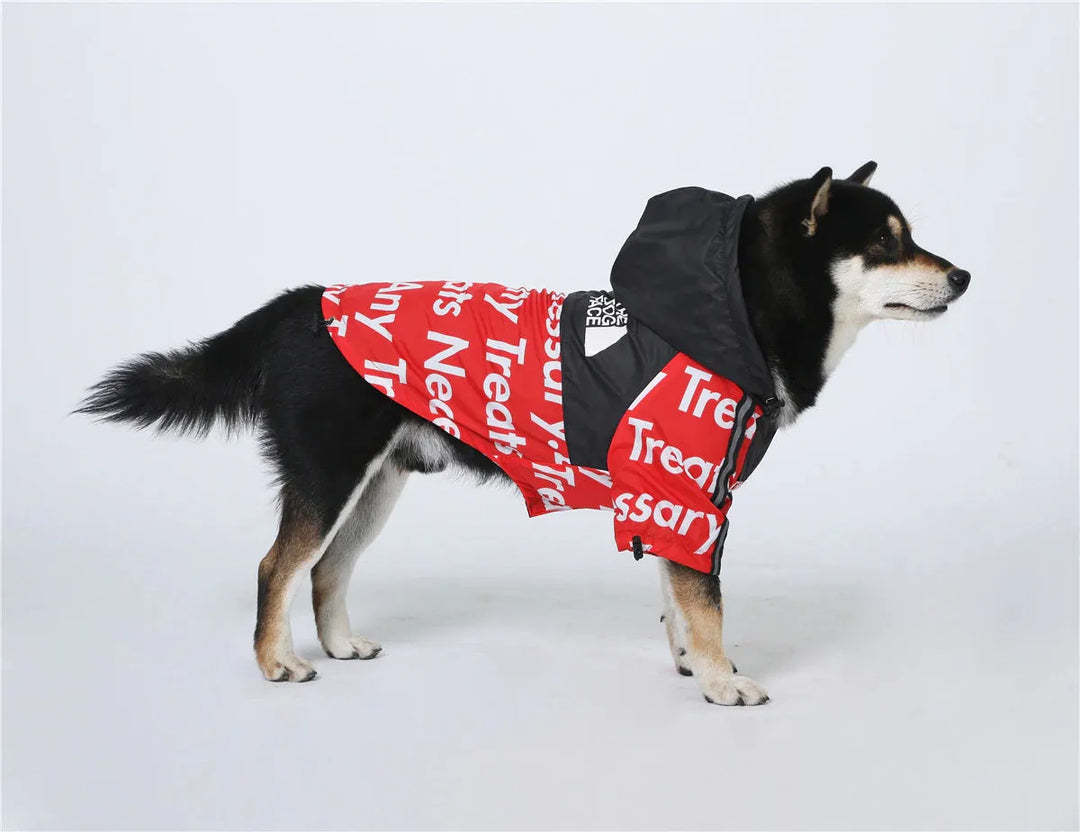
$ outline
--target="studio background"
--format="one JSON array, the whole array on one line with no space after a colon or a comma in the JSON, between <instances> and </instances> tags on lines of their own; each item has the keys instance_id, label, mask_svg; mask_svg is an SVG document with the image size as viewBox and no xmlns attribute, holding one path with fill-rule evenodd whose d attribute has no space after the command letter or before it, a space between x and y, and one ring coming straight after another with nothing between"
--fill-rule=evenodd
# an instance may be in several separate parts
<instances>
[{"instance_id":1,"label":"studio background","mask_svg":"<svg viewBox=\"0 0 1080 832\"><path fill-rule=\"evenodd\" d=\"M8 5L3 9L3 821L5 828L1077 828L1077 6L1033 5L674 6ZM764 708L712 708L672 667L662 629L655 562L613 552L610 514L579 512L528 520L517 493L415 476L384 533L359 563L349 599L354 629L385 644L376 662L332 662L317 647L306 584L293 607L297 649L321 674L313 685L267 685L252 659L256 566L275 536L273 494L254 439L167 440L69 415L87 386L121 358L216 333L284 288L305 283L453 279L572 289L605 287L611 262L650 195L686 184L755 195L829 164L842 177L870 158L881 164L873 184L898 200L922 245L973 272L971 291L937 323L871 325L795 429L780 435L752 482L737 492L723 566L728 654L774 697Z\"/></svg>"}]
</instances>

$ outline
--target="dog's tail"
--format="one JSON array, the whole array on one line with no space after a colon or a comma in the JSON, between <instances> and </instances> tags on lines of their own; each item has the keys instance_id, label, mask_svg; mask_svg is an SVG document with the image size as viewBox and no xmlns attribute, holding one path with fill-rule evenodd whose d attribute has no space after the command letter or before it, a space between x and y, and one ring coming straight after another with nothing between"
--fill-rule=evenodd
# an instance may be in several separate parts
<instances>
[{"instance_id":1,"label":"dog's tail","mask_svg":"<svg viewBox=\"0 0 1080 832\"><path fill-rule=\"evenodd\" d=\"M166 353L144 353L116 367L91 388L76 413L90 414L106 421L132 423L139 428L154 427L159 431L204 436L219 422L231 431L256 424L259 416L259 395L268 355L285 323L316 324L322 319L318 312L322 287L308 286L284 293L238 321L234 326L212 337Z\"/></svg>"}]
</instances>

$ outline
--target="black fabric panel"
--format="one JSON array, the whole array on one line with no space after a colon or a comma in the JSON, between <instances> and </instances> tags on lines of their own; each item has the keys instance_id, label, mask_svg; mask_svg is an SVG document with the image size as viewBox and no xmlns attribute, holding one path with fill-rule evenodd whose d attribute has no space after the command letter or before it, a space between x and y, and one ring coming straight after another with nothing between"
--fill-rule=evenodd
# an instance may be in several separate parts
<instances>
[{"instance_id":1,"label":"black fabric panel","mask_svg":"<svg viewBox=\"0 0 1080 832\"><path fill-rule=\"evenodd\" d=\"M747 195L737 198L696 187L684 187L650 198L638 226L621 248L611 271L611 283L616 296L633 318L637 318L673 346L720 376L730 379L761 402L775 395L772 378L752 331L742 295L738 264L738 242L743 214L753 198Z\"/></svg>"},{"instance_id":2,"label":"black fabric panel","mask_svg":"<svg viewBox=\"0 0 1080 832\"><path fill-rule=\"evenodd\" d=\"M676 354L676 349L639 321L631 317L627 323L627 334L617 342L590 357L585 356L585 318L590 299L610 297L610 293L595 291L569 293L564 302L561 318L561 336L564 427L571 464L607 470L607 455L612 437L627 408L646 385Z\"/></svg>"}]
</instances>

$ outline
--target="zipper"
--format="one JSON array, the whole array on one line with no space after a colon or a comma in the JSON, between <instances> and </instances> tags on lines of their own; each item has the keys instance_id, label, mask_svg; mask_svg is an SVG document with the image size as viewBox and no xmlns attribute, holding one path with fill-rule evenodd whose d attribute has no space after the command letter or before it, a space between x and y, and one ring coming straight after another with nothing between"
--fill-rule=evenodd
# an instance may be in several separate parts
<instances>
[{"instance_id":1,"label":"zipper","mask_svg":"<svg viewBox=\"0 0 1080 832\"><path fill-rule=\"evenodd\" d=\"M754 414L755 406L754 397L745 393L736 410L735 422L732 428L727 447L715 490L712 497L713 505L722 506L729 491L728 481L736 469L738 455L748 426Z\"/></svg>"},{"instance_id":2,"label":"zipper","mask_svg":"<svg viewBox=\"0 0 1080 832\"><path fill-rule=\"evenodd\" d=\"M737 468L739 455L750 421L754 418L755 408L760 407L765 413L765 405L758 405L754 396L745 393L737 408L735 424L733 425L727 451L712 499L713 504L725 512L723 523L712 553L712 567L711 574L718 575L728 528L728 522L725 509L729 505L731 490L729 483ZM775 397L770 397L767 401L772 409L778 410L784 404Z\"/></svg>"}]
</instances>

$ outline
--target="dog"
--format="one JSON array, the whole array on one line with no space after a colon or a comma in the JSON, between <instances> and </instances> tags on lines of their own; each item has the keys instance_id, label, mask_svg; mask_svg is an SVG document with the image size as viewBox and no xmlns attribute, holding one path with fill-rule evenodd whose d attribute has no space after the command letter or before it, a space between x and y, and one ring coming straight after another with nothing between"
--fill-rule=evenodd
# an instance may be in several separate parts
<instances>
[{"instance_id":1,"label":"dog","mask_svg":"<svg viewBox=\"0 0 1080 832\"><path fill-rule=\"evenodd\" d=\"M624 389L584 406L575 417L569 398L563 409L562 392L544 391L556 417L535 420L550 428L553 459L598 484L575 504L557 479L531 486L516 468L526 438L505 431L511 370L525 362L489 353L506 379L489 376L471 387L486 392L488 426L497 421L505 432L481 438L482 424L473 431L450 410L453 379L465 370L446 359L416 390L394 392L397 365L347 350L382 349L394 335L386 329L411 285L444 295L434 303L450 320L466 302L519 326L527 290L509 290L497 297L489 284L477 298L471 284L397 284L396 296L384 286L363 297L380 299L370 314L336 315L345 287L306 286L283 293L232 327L175 352L147 353L117 367L91 388L77 412L168 432L204 435L213 427L257 427L264 453L278 474L280 521L276 540L258 567L257 622L253 639L258 666L267 680L306 682L316 677L315 668L294 652L288 615L295 589L309 569L318 637L325 652L335 659L371 659L381 652L377 642L352 634L344 599L357 557L380 533L410 473L432 473L450 468L473 474L476 480L512 479L530 500L530 513L580 505L616 510L616 541L639 556L660 554L664 625L677 672L695 677L707 702L721 705L760 705L769 699L763 686L739 673L723 651L723 603L717 572L731 490L755 467L774 433L816 402L824 384L861 329L875 319L935 320L969 288L970 274L917 245L908 221L887 195L869 186L877 164L869 161L846 179L834 179L829 167L760 196L735 199L700 189L685 189L654 198L611 273L614 292L537 295L548 316L539 320L548 334L542 379L554 385L561 361L562 382L570 382L569 337L588 342L592 329L567 331L567 309L580 294L585 319L597 312L608 330L597 350L580 344L574 359L587 373L625 349L641 370L619 382ZM633 489L615 498L611 468L639 459L646 439L644 424L658 428L713 406L713 420L702 431L682 426L684 442L731 437L723 463L709 480L703 472L696 485L685 448L680 456L660 439L647 446L667 469L628 467L662 489L683 489L688 506L654 503L637 481ZM730 398L712 392L694 404L690 392L651 423L632 415L663 373L664 362L685 357L681 372L731 386ZM708 303L691 293L675 307L676 317L655 323L656 311L697 280L711 281L727 257L728 282L710 283ZM697 251L669 249L711 227L711 216L727 217ZM745 344L716 359L714 329L737 336ZM689 277L671 277L680 262L693 261ZM601 413L571 437L573 421ZM451 355L459 348L440 334L447 345L435 358ZM660 534L661 551L641 535ZM710 376L718 360L727 369ZM686 540L695 530L704 542Z\"/></svg>"}]
</instances>

